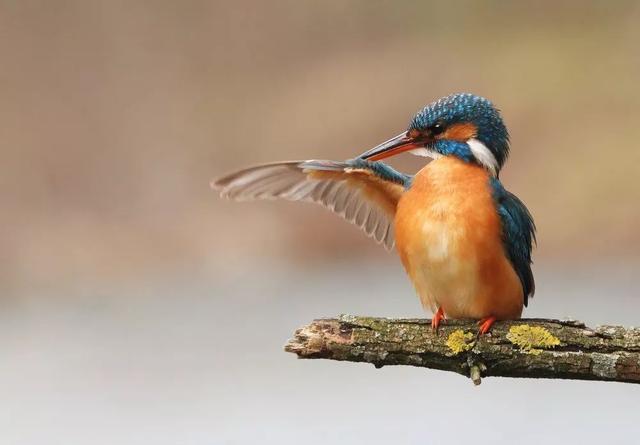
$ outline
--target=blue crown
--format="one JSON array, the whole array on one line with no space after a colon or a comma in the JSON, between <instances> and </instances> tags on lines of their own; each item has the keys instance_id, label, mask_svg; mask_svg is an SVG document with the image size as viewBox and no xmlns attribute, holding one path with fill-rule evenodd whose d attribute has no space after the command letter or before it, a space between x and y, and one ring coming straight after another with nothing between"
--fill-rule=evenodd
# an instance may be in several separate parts
<instances>
[{"instance_id":1,"label":"blue crown","mask_svg":"<svg viewBox=\"0 0 640 445\"><path fill-rule=\"evenodd\" d=\"M498 164L498 170L502 167L509 154L509 135L499 112L488 99L468 93L455 93L430 104L416 113L409 126L409 130L415 129L421 131L425 131L437 124L447 127L459 123L470 123L476 126L477 130L476 138L486 146L493 154Z\"/></svg>"}]
</instances>

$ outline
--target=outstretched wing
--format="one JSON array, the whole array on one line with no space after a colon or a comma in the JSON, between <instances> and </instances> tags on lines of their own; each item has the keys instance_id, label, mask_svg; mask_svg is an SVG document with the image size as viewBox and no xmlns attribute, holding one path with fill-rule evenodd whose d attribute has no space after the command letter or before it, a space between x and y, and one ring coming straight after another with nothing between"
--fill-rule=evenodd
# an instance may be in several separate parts
<instances>
[{"instance_id":1,"label":"outstretched wing","mask_svg":"<svg viewBox=\"0 0 640 445\"><path fill-rule=\"evenodd\" d=\"M495 177L492 184L498 211L502 224L502 240L507 254L522 284L524 295L524 305L527 306L529 298L535 294L535 283L531 268L531 254L533 245L536 241L535 234L536 229L532 216L522 201L513 194L507 191Z\"/></svg>"},{"instance_id":2,"label":"outstretched wing","mask_svg":"<svg viewBox=\"0 0 640 445\"><path fill-rule=\"evenodd\" d=\"M367 235L384 244L387 249L391 249L394 244L393 223L397 202L404 191L410 184L412 177L398 172L383 163L355 159L350 161L340 162L317 160L280 162L248 168L228 175L213 182L212 187L220 191L220 196L239 201L263 199L281 199L312 202L320 204L364 230Z\"/></svg>"}]
</instances>

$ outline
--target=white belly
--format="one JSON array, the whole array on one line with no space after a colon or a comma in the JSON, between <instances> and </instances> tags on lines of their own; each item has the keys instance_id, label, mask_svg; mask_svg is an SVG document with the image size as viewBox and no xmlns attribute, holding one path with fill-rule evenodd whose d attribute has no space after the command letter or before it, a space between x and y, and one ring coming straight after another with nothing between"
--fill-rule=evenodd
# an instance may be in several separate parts
<instances>
[{"instance_id":1,"label":"white belly","mask_svg":"<svg viewBox=\"0 0 640 445\"><path fill-rule=\"evenodd\" d=\"M447 308L448 313L466 313L468 306L472 303L478 292L478 270L474 255L470 255L469 249L462 246L465 240L465 227L453 218L446 221L442 220L427 220L423 222L421 230L422 246L415 246L409 260L409 272L423 305L433 311L442 306Z\"/></svg>"}]
</instances>

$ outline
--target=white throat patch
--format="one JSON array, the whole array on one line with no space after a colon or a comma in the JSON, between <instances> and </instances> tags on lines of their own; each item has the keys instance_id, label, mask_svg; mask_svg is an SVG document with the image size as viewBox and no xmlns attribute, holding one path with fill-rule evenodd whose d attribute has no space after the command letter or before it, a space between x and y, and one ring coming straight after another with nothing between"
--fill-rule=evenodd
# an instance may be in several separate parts
<instances>
[{"instance_id":1,"label":"white throat patch","mask_svg":"<svg viewBox=\"0 0 640 445\"><path fill-rule=\"evenodd\" d=\"M408 151L412 154L416 156L424 157L428 157L432 159L436 159L442 157L442 154L439 153L433 150L427 149L426 147L422 147L420 148L416 148Z\"/></svg>"},{"instance_id":2,"label":"white throat patch","mask_svg":"<svg viewBox=\"0 0 640 445\"><path fill-rule=\"evenodd\" d=\"M491 151L480 141L474 138L467 140L467 145L468 145L472 153L478 162L488 169L490 173L494 176L496 176L498 168L498 163L495 157Z\"/></svg>"}]
</instances>

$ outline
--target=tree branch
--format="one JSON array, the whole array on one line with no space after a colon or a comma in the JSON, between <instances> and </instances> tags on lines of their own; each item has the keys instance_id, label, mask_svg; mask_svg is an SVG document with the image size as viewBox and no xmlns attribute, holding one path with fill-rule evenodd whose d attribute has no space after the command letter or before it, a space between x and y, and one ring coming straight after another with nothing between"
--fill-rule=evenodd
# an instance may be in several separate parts
<instances>
[{"instance_id":1,"label":"tree branch","mask_svg":"<svg viewBox=\"0 0 640 445\"><path fill-rule=\"evenodd\" d=\"M626 328L618 326L600 326L594 329L589 328L579 321L569 320L535 319L496 322L489 333L477 338L477 326L474 321L446 320L436 333L431 328L429 319L390 319L342 315L337 318L315 320L297 331L285 347L286 351L294 353L300 358L314 358L371 363L378 367L389 365L409 365L451 371L470 377L475 384L480 384L481 376L544 378L611 381L640 383L640 328Z\"/></svg>"}]
</instances>

